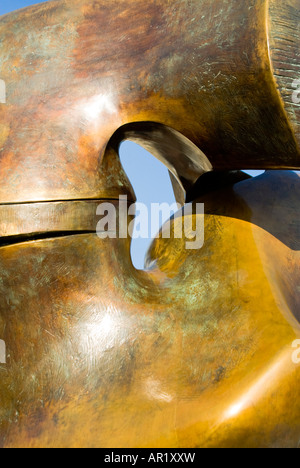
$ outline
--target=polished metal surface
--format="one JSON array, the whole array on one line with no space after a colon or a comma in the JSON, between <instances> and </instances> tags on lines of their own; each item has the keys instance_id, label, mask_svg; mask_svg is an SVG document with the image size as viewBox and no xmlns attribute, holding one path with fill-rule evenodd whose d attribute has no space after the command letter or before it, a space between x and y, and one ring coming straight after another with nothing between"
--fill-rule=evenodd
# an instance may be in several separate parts
<instances>
[{"instance_id":1,"label":"polished metal surface","mask_svg":"<svg viewBox=\"0 0 300 468\"><path fill-rule=\"evenodd\" d=\"M300 178L292 173L271 173L256 179L250 179L209 195L205 220L205 246L199 251L186 251L183 239L156 239L150 254L151 272L137 272L131 265L128 240L99 239L96 234L76 235L9 246L0 249L1 284L0 289L0 333L8 347L8 364L1 367L1 440L4 447L214 447L297 447L300 428L300 404L299 400L300 368L292 362L294 340L300 339L299 310L299 245L295 246L295 232L299 244L299 231L293 223L299 218ZM256 198L262 188L264 196L263 201ZM266 206L270 215L264 225Z\"/></svg>"},{"instance_id":2,"label":"polished metal surface","mask_svg":"<svg viewBox=\"0 0 300 468\"><path fill-rule=\"evenodd\" d=\"M237 2L221 0L125 1L56 0L4 16L0 20L1 49L0 78L6 82L6 104L0 104L0 203L93 198L114 198L120 187L121 168L118 159L106 149L111 137L123 126L130 125L131 133L135 131L135 123L150 122L167 126L187 138L205 154L214 169L300 168L299 137L299 108L291 102L293 79L283 88L279 79L281 71L287 65L281 65L277 56L288 55L290 63L299 64L299 36L293 26L299 16L299 0L289 0L285 11L280 0L249 0ZM191 163L189 155L179 154L185 167ZM163 158L169 160L173 147L161 152ZM292 27L277 30L277 24ZM174 137L173 148L178 147L178 138ZM299 75L295 64L295 80ZM178 177L185 179L185 175L179 172Z\"/></svg>"},{"instance_id":3,"label":"polished metal surface","mask_svg":"<svg viewBox=\"0 0 300 468\"><path fill-rule=\"evenodd\" d=\"M0 447L27 447L172 447L298 447L300 438L300 362L294 358L300 338L300 176L288 170L300 168L299 107L292 99L299 63L299 35L295 33L300 7L299 0L248 0L237 2L221 0L119 1L57 0L0 17L0 78L5 85L5 99L0 99L0 342L6 355L0 359ZM97 207L101 202L111 203L118 212L120 194L131 204L136 198L119 161L119 144L129 138L153 152L169 169L179 202L205 203L205 215L179 213L171 220L172 238L164 238L165 225L148 252L146 271L134 270L130 256L130 239L97 237ZM205 224L205 244L200 250L187 250L186 239L174 235L187 217ZM235 171L246 168L275 169L253 179Z\"/></svg>"}]
</instances>

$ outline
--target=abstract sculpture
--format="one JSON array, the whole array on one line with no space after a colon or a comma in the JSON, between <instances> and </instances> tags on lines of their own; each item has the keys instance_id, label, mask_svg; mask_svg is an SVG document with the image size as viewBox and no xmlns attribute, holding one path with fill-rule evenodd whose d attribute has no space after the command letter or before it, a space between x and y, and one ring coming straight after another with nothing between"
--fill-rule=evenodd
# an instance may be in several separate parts
<instances>
[{"instance_id":1,"label":"abstract sculpture","mask_svg":"<svg viewBox=\"0 0 300 468\"><path fill-rule=\"evenodd\" d=\"M299 369L297 348L300 337L300 242L299 219L300 178L286 169L300 169L300 109L297 92L300 69L299 45L300 0L245 0L238 2L221 0L123 1L56 0L4 16L0 20L0 77L5 96L0 101L0 337L6 348L6 358L0 366L0 442L2 447L297 447L300 437ZM186 250L184 239L155 238L148 257L149 270L138 272L131 265L129 239L101 239L96 235L97 207L102 200L116 203L121 194L133 203L134 194L119 162L118 149L124 138L139 142L169 167L178 201L205 202L205 243L201 251ZM247 168L271 170L255 180L236 171ZM171 221L173 230L178 221L179 216Z\"/></svg>"}]
</instances>

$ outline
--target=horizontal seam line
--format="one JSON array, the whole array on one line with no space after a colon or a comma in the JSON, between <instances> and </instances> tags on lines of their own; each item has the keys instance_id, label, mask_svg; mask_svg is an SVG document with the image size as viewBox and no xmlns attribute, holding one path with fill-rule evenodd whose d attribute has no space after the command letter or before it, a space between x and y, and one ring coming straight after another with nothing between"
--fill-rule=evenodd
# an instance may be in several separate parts
<instances>
[{"instance_id":1,"label":"horizontal seam line","mask_svg":"<svg viewBox=\"0 0 300 468\"><path fill-rule=\"evenodd\" d=\"M121 200L118 198L102 198L96 199L98 198L94 199L80 199L60 200L40 201L31 201L15 203L0 203L0 209L2 205L3 206L20 206L25 205L44 204L65 203L80 202L87 202L108 201L114 201L118 202ZM131 203L135 203L135 201L131 199L126 200Z\"/></svg>"}]
</instances>

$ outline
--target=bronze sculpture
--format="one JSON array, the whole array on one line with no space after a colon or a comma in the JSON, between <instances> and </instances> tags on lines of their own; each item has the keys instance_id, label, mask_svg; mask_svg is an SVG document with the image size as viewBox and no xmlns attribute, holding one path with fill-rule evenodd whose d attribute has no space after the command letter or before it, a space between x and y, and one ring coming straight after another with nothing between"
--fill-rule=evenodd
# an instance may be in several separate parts
<instances>
[{"instance_id":1,"label":"bronze sculpture","mask_svg":"<svg viewBox=\"0 0 300 468\"><path fill-rule=\"evenodd\" d=\"M0 439L2 447L98 447L248 447L297 446L300 438L300 404L297 399L300 370L292 358L295 344L300 337L299 314L299 176L284 169L300 169L300 106L293 101L293 84L299 70L299 0L249 0L241 2L185 0L144 2L140 0L120 1L57 0L1 17L0 77L6 84L6 100L0 104L0 293L0 337L7 345L7 363L0 366ZM131 265L128 239L99 239L95 233L97 204L102 200L116 200L126 194L130 203L135 197L119 162L118 146L126 137L139 142L164 162L172 175L178 198L205 202L205 245L199 252L186 251L183 240L156 238L149 254L149 269L138 273ZM244 169L283 169L252 180L230 171ZM202 190L204 177L212 171L206 190Z\"/></svg>"}]
</instances>

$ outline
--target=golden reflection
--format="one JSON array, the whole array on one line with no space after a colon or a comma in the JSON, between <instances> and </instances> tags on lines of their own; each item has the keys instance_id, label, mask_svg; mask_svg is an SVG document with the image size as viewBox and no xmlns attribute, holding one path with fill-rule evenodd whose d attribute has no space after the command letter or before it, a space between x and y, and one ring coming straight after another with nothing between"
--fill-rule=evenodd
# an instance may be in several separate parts
<instances>
[{"instance_id":1,"label":"golden reflection","mask_svg":"<svg viewBox=\"0 0 300 468\"><path fill-rule=\"evenodd\" d=\"M94 313L89 316L88 320L84 321L79 324L75 334L79 336L79 349L85 356L89 356L91 361L101 357L105 352L117 347L121 347L130 337L132 333L130 320L119 311L112 307L107 308L106 312L104 315L95 307Z\"/></svg>"},{"instance_id":2,"label":"golden reflection","mask_svg":"<svg viewBox=\"0 0 300 468\"><path fill-rule=\"evenodd\" d=\"M155 400L167 403L171 403L174 399L172 395L164 390L161 382L152 377L151 377L146 380L145 385L145 392L147 396L150 400Z\"/></svg>"},{"instance_id":3,"label":"golden reflection","mask_svg":"<svg viewBox=\"0 0 300 468\"><path fill-rule=\"evenodd\" d=\"M263 375L261 375L247 391L235 402L226 410L223 421L229 419L239 416L241 412L256 404L259 399L265 394L267 387L271 388L279 379L287 370L292 360L291 351L287 350L279 357L272 364L268 369L263 371Z\"/></svg>"}]
</instances>

